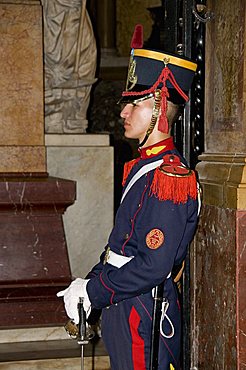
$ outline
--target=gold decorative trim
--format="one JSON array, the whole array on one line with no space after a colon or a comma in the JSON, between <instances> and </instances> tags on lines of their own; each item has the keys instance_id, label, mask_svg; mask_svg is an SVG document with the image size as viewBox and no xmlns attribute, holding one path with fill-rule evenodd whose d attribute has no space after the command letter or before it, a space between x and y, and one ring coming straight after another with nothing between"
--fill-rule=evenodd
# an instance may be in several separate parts
<instances>
[{"instance_id":1,"label":"gold decorative trim","mask_svg":"<svg viewBox=\"0 0 246 370\"><path fill-rule=\"evenodd\" d=\"M181 59L177 57L159 52L143 49L134 49L134 56L141 57L143 57L157 60L161 61L168 60L169 63L175 65L191 70L195 72L197 68L197 64L187 60Z\"/></svg>"},{"instance_id":2,"label":"gold decorative trim","mask_svg":"<svg viewBox=\"0 0 246 370\"><path fill-rule=\"evenodd\" d=\"M133 58L132 55L130 58L128 72L126 86L126 91L132 90L136 84L138 79L136 73L135 75L136 66L136 62Z\"/></svg>"},{"instance_id":3,"label":"gold decorative trim","mask_svg":"<svg viewBox=\"0 0 246 370\"><path fill-rule=\"evenodd\" d=\"M161 145L163 146L154 147L151 149L147 149L146 152L147 156L151 156L153 154L155 155L159 153L164 149L165 149L166 146L165 145Z\"/></svg>"}]
</instances>

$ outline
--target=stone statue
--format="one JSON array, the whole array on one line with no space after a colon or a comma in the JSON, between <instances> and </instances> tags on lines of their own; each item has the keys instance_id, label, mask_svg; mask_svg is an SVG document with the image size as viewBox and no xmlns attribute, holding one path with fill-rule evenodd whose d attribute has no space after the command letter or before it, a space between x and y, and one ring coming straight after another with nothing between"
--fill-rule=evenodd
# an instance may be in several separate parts
<instances>
[{"instance_id":1,"label":"stone statue","mask_svg":"<svg viewBox=\"0 0 246 370\"><path fill-rule=\"evenodd\" d=\"M97 53L96 44L92 27L86 8L86 0L42 0L44 24L44 50L45 72L45 129L46 133L85 133L88 125L86 117L92 84L96 81L95 76L97 57Z\"/></svg>"}]
</instances>

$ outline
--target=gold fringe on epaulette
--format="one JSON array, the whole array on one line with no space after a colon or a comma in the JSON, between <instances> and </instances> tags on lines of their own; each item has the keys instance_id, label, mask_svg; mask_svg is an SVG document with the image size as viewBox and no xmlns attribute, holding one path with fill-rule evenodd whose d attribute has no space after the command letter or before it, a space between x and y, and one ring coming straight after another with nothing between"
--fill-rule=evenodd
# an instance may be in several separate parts
<instances>
[{"instance_id":1,"label":"gold fringe on epaulette","mask_svg":"<svg viewBox=\"0 0 246 370\"><path fill-rule=\"evenodd\" d=\"M163 201L168 200L173 201L175 204L180 203L186 203L189 197L193 199L197 199L197 184L195 172L192 170L189 176L176 176L174 175L170 176L165 173L158 167L155 171L153 181L151 185L150 191L150 195L156 196L159 200Z\"/></svg>"},{"instance_id":2,"label":"gold fringe on epaulette","mask_svg":"<svg viewBox=\"0 0 246 370\"><path fill-rule=\"evenodd\" d=\"M140 158L141 157L137 158L125 163L124 168L123 175L122 186L124 186L126 182L127 178L133 167L140 159Z\"/></svg>"}]
</instances>

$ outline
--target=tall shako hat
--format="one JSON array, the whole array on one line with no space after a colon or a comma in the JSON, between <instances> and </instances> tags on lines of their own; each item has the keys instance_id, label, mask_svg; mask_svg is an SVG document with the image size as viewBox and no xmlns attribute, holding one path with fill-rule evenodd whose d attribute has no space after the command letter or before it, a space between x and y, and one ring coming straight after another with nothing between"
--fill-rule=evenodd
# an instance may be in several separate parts
<instances>
[{"instance_id":1,"label":"tall shako hat","mask_svg":"<svg viewBox=\"0 0 246 370\"><path fill-rule=\"evenodd\" d=\"M143 29L142 25L136 25L131 44L131 52L126 85L126 89L122 94L120 102L129 103L141 98L154 96L157 108L161 109L158 126L158 130L167 134L169 130L166 114L167 104L167 100L171 101L175 104L183 104L189 100L187 94L191 86L192 82L197 66L198 65L187 58L160 51L142 49L143 43Z\"/></svg>"}]
</instances>

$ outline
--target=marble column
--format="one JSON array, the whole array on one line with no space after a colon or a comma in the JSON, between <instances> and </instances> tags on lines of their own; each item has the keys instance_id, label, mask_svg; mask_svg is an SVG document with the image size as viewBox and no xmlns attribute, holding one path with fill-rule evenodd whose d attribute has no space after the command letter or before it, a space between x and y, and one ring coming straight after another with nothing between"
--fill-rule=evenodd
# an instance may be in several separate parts
<instances>
[{"instance_id":1,"label":"marble column","mask_svg":"<svg viewBox=\"0 0 246 370\"><path fill-rule=\"evenodd\" d=\"M246 358L246 298L246 249L246 130L246 118L245 113L246 93L246 70L245 47L246 35L245 28L246 14L245 2L240 0L232 2L226 2L222 0L208 0L207 5L215 14L213 21L207 24L206 43L206 79L205 106L206 130L205 145L206 151L199 157L200 161L197 167L203 190L203 204L199 224L192 251L191 268L192 281L191 294L192 309L191 313L192 333L191 339L192 357L192 369L204 370L209 369L240 370L245 368Z\"/></svg>"},{"instance_id":2,"label":"marble column","mask_svg":"<svg viewBox=\"0 0 246 370\"><path fill-rule=\"evenodd\" d=\"M16 328L62 324L67 320L61 300L56 297L56 292L71 282L71 275L62 216L68 206L75 202L75 181L48 177L46 165L46 151L44 143L43 90L43 66L42 9L40 1L0 0L0 57L1 61L0 76L0 153L1 157L0 174L0 328Z\"/></svg>"}]
</instances>

